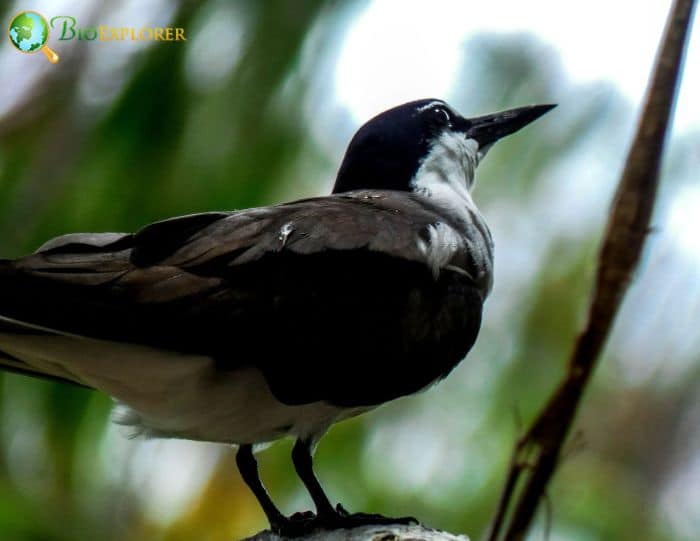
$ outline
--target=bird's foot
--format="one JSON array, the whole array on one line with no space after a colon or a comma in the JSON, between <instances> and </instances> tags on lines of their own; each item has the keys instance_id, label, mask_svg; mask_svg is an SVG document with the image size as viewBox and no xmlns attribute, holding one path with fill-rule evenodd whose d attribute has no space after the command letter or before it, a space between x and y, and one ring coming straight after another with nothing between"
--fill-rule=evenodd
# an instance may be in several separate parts
<instances>
[{"instance_id":1,"label":"bird's foot","mask_svg":"<svg viewBox=\"0 0 700 541\"><path fill-rule=\"evenodd\" d=\"M289 517L281 516L276 518L276 520L270 522L272 532L283 538L293 538L307 535L318 528L316 514L310 511L295 513Z\"/></svg>"},{"instance_id":2,"label":"bird's foot","mask_svg":"<svg viewBox=\"0 0 700 541\"><path fill-rule=\"evenodd\" d=\"M369 525L410 524L418 524L418 520L412 517L387 517L379 514L357 513L349 513L339 503L334 511L318 515L310 511L296 513L287 518L283 516L279 517L271 525L271 530L282 538L295 538L307 535L316 530L325 530L348 529Z\"/></svg>"},{"instance_id":3,"label":"bird's foot","mask_svg":"<svg viewBox=\"0 0 700 541\"><path fill-rule=\"evenodd\" d=\"M407 524L419 524L418 520L412 517L387 517L379 514L357 513L350 513L338 504L334 513L321 515L316 518L319 528L328 529L348 529L368 525Z\"/></svg>"}]
</instances>

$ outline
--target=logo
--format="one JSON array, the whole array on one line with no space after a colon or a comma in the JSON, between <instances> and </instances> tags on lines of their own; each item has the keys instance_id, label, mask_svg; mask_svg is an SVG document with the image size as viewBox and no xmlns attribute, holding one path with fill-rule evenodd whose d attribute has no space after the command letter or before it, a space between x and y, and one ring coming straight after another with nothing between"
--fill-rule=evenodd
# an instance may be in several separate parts
<instances>
[{"instance_id":1,"label":"logo","mask_svg":"<svg viewBox=\"0 0 700 541\"><path fill-rule=\"evenodd\" d=\"M49 25L44 17L36 11L22 11L11 20L8 31L10 41L17 50L26 54L33 54L39 51L43 52L51 63L55 64L59 61L59 57L56 52L46 45L50 32Z\"/></svg>"},{"instance_id":2,"label":"logo","mask_svg":"<svg viewBox=\"0 0 700 541\"><path fill-rule=\"evenodd\" d=\"M17 50L26 54L31 54L42 51L51 63L56 64L59 60L59 55L47 45L51 28L57 32L59 41L73 40L92 41L186 41L184 28L162 27L112 27L108 25L100 25L82 28L78 26L76 18L64 15L52 17L49 24L46 18L38 12L27 10L19 13L11 20L8 31L9 40Z\"/></svg>"},{"instance_id":3,"label":"logo","mask_svg":"<svg viewBox=\"0 0 700 541\"><path fill-rule=\"evenodd\" d=\"M77 26L77 20L70 16L54 16L50 21L52 29L61 30L58 39L62 41L74 39L92 41L96 40L103 41L186 41L183 28L163 27L143 27L139 28L129 27L112 27L108 25L101 24L97 26L81 28Z\"/></svg>"}]
</instances>

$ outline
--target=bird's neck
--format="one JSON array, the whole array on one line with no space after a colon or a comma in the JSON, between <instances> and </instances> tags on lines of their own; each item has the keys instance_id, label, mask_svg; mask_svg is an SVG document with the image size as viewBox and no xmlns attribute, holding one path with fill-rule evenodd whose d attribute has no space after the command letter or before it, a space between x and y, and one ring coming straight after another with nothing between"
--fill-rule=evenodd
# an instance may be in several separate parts
<instances>
[{"instance_id":1,"label":"bird's neck","mask_svg":"<svg viewBox=\"0 0 700 541\"><path fill-rule=\"evenodd\" d=\"M493 252L493 241L487 224L473 201L470 191L474 181L475 169L483 156L476 141L456 134L442 135L433 145L430 152L419 168L411 183L411 187L414 193L429 200L431 204L439 210L447 224L437 224L431 229L437 233L430 238L439 244L438 253L447 253L451 259L460 246L468 252L467 265L463 270L467 271L487 296L492 286ZM445 232L453 231L460 239L448 236Z\"/></svg>"},{"instance_id":2,"label":"bird's neck","mask_svg":"<svg viewBox=\"0 0 700 541\"><path fill-rule=\"evenodd\" d=\"M418 169L410 184L413 192L428 198L454 220L463 223L471 222L474 212L478 214L478 210L472 199L471 191L474 181L475 171L481 157L477 141L456 133L444 133L432 145L429 153Z\"/></svg>"}]
</instances>

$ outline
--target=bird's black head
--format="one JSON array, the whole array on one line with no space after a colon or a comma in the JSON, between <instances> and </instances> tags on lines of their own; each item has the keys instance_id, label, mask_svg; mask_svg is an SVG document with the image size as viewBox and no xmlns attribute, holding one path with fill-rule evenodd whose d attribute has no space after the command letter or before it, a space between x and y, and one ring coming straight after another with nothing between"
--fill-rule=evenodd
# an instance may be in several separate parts
<instances>
[{"instance_id":1,"label":"bird's black head","mask_svg":"<svg viewBox=\"0 0 700 541\"><path fill-rule=\"evenodd\" d=\"M388 110L371 119L358 130L349 145L338 173L333 192L338 193L358 189L415 190L415 177L421 166L432 152L438 151L438 143L445 147L441 161L453 160L455 168L460 168L471 160L471 178L475 165L495 141L518 130L552 109L555 105L538 105L519 108L474 118L464 118L442 100L426 99L407 103ZM469 189L471 181L467 170L465 181ZM459 154L473 152L472 157Z\"/></svg>"}]
</instances>

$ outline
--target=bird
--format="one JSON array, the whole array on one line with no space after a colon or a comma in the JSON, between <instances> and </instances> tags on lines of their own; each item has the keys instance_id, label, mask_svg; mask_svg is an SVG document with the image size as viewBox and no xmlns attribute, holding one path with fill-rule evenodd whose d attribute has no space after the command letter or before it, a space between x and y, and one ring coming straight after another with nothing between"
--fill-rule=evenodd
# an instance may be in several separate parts
<instances>
[{"instance_id":1,"label":"bird","mask_svg":"<svg viewBox=\"0 0 700 541\"><path fill-rule=\"evenodd\" d=\"M381 515L349 512L331 503L313 469L315 446L332 424L361 414L397 398L420 392L445 378L473 347L481 325L483 305L493 285L493 239L485 220L472 199L476 168L495 142L533 122L556 105L532 105L471 118L463 117L442 99L420 99L394 107L367 121L350 140L330 195L242 210L190 214L153 223L133 233L73 233L51 239L31 254L15 259L0 259L0 367L5 370L100 390L115 399L114 420L137 435L155 438L179 438L236 445L236 465L276 533L293 538L315 528L341 528L395 521ZM296 439L291 458L296 471L309 493L316 510L286 516L278 509L261 481L254 452L259 444L291 436Z\"/></svg>"}]
</instances>

